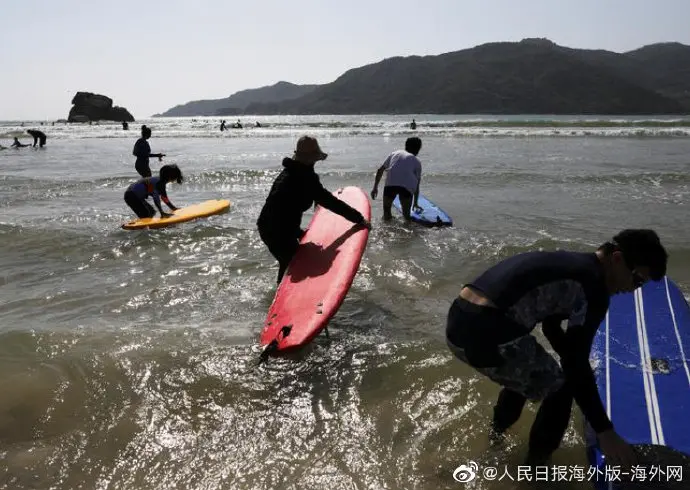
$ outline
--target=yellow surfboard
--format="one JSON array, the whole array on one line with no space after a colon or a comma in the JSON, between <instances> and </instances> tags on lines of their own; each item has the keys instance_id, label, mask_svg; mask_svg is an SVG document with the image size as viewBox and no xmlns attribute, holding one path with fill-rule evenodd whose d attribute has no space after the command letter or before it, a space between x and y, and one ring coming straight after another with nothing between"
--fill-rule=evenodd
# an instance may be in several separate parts
<instances>
[{"instance_id":1,"label":"yellow surfboard","mask_svg":"<svg viewBox=\"0 0 690 490\"><path fill-rule=\"evenodd\" d=\"M122 228L128 230L133 230L149 228L161 228L200 218L222 213L228 210L231 204L229 200L210 200L204 202L180 208L173 212L173 216L165 218L156 217L150 218L140 218L123 224Z\"/></svg>"}]
</instances>

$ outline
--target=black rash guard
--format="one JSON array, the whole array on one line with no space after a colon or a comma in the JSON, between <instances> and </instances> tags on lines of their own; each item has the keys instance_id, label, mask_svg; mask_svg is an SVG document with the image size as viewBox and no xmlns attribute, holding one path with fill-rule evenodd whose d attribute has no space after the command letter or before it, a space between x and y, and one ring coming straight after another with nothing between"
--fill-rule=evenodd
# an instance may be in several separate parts
<instances>
[{"instance_id":1,"label":"black rash guard","mask_svg":"<svg viewBox=\"0 0 690 490\"><path fill-rule=\"evenodd\" d=\"M315 172L313 166L296 162L286 157L282 163L284 168L274 182L257 221L258 227L263 230L281 234L291 237L299 237L302 233L300 229L302 214L312 206L315 202L324 207L356 224L362 223L364 219L361 213L336 197L323 187L318 176Z\"/></svg>"},{"instance_id":2,"label":"black rash guard","mask_svg":"<svg viewBox=\"0 0 690 490\"><path fill-rule=\"evenodd\" d=\"M594 375L589 360L593 338L608 309L610 297L605 282L604 270L596 254L561 251L551 252L529 252L506 259L485 272L472 282L466 285L478 290L489 299L511 320L523 327L524 331L514 332L515 338L530 333L540 321L545 335L561 358L561 364L565 377L573 392L573 397L594 430L598 433L613 427L599 396ZM560 322L568 319L567 331L562 332Z\"/></svg>"}]
</instances>

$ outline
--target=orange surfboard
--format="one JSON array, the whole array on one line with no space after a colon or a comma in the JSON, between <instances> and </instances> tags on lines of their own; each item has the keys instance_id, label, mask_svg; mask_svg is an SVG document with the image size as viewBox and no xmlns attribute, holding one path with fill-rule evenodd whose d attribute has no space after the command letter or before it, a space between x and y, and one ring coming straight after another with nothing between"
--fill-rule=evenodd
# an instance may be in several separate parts
<instances>
[{"instance_id":1,"label":"orange surfboard","mask_svg":"<svg viewBox=\"0 0 690 490\"><path fill-rule=\"evenodd\" d=\"M226 200L210 200L204 202L177 209L172 214L172 216L165 218L157 217L136 219L122 225L122 228L128 230L134 230L152 228L161 228L200 218L206 217L225 212L230 208L230 201Z\"/></svg>"}]
</instances>

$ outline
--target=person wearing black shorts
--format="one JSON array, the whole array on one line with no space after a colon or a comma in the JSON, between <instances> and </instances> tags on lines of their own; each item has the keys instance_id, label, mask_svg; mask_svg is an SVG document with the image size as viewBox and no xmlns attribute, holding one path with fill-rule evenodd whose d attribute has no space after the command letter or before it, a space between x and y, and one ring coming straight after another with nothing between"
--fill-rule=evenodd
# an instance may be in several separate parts
<instances>
[{"instance_id":1,"label":"person wearing black shorts","mask_svg":"<svg viewBox=\"0 0 690 490\"><path fill-rule=\"evenodd\" d=\"M409 221L413 205L416 210L420 210L418 203L422 166L417 156L422 146L421 138L411 137L406 140L405 150L398 150L391 153L378 170L375 177L375 182L371 194L372 199L376 199L378 192L378 185L385 170L387 174L383 197L383 217L385 221L392 218L391 209L396 197L399 197L404 218Z\"/></svg>"}]
</instances>

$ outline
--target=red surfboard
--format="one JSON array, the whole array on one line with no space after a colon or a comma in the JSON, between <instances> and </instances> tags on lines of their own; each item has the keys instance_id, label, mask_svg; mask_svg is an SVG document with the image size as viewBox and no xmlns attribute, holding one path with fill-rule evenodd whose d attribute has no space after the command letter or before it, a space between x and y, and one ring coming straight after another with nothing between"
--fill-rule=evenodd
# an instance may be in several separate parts
<instances>
[{"instance_id":1,"label":"red surfboard","mask_svg":"<svg viewBox=\"0 0 690 490\"><path fill-rule=\"evenodd\" d=\"M295 349L308 343L323 330L342 304L357 271L368 239L369 230L355 224L319 205L312 219L296 253L286 271L267 314L260 340L266 356L271 352ZM359 187L347 187L334 191L334 195L362 213L368 221L371 217L371 207L367 194Z\"/></svg>"}]
</instances>

